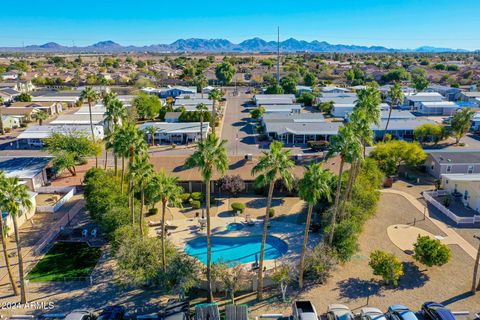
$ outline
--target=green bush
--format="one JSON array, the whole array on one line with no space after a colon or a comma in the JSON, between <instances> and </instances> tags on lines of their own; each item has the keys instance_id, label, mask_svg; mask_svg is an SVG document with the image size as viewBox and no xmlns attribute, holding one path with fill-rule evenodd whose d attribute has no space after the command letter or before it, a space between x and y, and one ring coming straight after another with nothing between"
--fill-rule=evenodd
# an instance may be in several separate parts
<instances>
[{"instance_id":1,"label":"green bush","mask_svg":"<svg viewBox=\"0 0 480 320\"><path fill-rule=\"evenodd\" d=\"M191 197L190 193L184 193L180 195L180 197L182 201L182 203L188 203Z\"/></svg>"},{"instance_id":2,"label":"green bush","mask_svg":"<svg viewBox=\"0 0 480 320\"><path fill-rule=\"evenodd\" d=\"M236 212L239 211L242 213L244 212L245 208L245 204L237 202L235 202L231 204L232 210Z\"/></svg>"},{"instance_id":3,"label":"green bush","mask_svg":"<svg viewBox=\"0 0 480 320\"><path fill-rule=\"evenodd\" d=\"M191 195L192 200L196 201L203 202L204 198L203 194L200 192L193 192Z\"/></svg>"},{"instance_id":4,"label":"green bush","mask_svg":"<svg viewBox=\"0 0 480 320\"><path fill-rule=\"evenodd\" d=\"M429 236L422 236L418 235L417 241L414 245L414 259L429 267L436 266L441 266L445 264L450 260L451 256L451 252L447 245L441 243L440 240L430 238Z\"/></svg>"},{"instance_id":5,"label":"green bush","mask_svg":"<svg viewBox=\"0 0 480 320\"><path fill-rule=\"evenodd\" d=\"M398 281L403 274L403 264L399 261L397 257L390 253L384 252L379 250L375 250L370 254L370 258L369 265L373 270L373 274L376 275L381 276L386 283L392 282L396 286L398 285Z\"/></svg>"},{"instance_id":6,"label":"green bush","mask_svg":"<svg viewBox=\"0 0 480 320\"><path fill-rule=\"evenodd\" d=\"M275 216L275 210L272 208L270 208L269 211L269 217L271 218Z\"/></svg>"},{"instance_id":7,"label":"green bush","mask_svg":"<svg viewBox=\"0 0 480 320\"><path fill-rule=\"evenodd\" d=\"M193 200L190 202L191 204L192 209L200 209L201 205L200 201L194 200Z\"/></svg>"},{"instance_id":8,"label":"green bush","mask_svg":"<svg viewBox=\"0 0 480 320\"><path fill-rule=\"evenodd\" d=\"M150 208L148 211L147 216L149 216L156 215L158 212L158 208Z\"/></svg>"}]
</instances>

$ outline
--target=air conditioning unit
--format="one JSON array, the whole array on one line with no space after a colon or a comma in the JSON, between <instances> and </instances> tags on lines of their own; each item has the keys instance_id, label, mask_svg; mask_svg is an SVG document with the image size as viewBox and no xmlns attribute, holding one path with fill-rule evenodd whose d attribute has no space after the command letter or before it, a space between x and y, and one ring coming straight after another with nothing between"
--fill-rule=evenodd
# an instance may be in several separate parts
<instances>
[{"instance_id":1,"label":"air conditioning unit","mask_svg":"<svg viewBox=\"0 0 480 320\"><path fill-rule=\"evenodd\" d=\"M245 160L250 161L252 161L253 157L253 155L251 154L246 154L245 156Z\"/></svg>"}]
</instances>

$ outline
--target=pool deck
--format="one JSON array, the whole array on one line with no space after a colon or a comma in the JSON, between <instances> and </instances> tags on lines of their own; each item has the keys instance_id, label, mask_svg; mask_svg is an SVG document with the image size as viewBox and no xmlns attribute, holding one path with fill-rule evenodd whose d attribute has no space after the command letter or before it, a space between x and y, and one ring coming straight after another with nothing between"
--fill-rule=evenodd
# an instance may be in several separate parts
<instances>
[{"instance_id":1,"label":"pool deck","mask_svg":"<svg viewBox=\"0 0 480 320\"><path fill-rule=\"evenodd\" d=\"M271 269L279 262L289 262L298 259L302 248L304 231L305 225L273 220L269 220L269 228L268 235L278 237L287 243L288 249L287 253L278 259L265 261L265 265L267 269ZM223 217L213 216L211 217L212 233L213 236L236 237L262 235L263 231L263 220L253 219L255 223L253 226L245 225L241 230L233 231L226 230L229 223L245 223L245 217L235 216ZM167 222L172 226L176 226L176 229L169 231L168 239L181 250L183 250L187 242L198 237L206 236L206 229L200 230L197 217L192 219L171 220ZM320 233L309 233L309 245L312 245L320 240ZM161 230L161 227L152 227L150 230L150 236L156 236L157 230Z\"/></svg>"}]
</instances>

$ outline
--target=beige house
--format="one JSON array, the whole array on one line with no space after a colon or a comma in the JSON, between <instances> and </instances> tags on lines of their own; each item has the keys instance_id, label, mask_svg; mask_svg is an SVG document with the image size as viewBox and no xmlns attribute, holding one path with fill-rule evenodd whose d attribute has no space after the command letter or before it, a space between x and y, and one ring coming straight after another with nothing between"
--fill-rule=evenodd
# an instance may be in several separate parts
<instances>
[{"instance_id":1,"label":"beige house","mask_svg":"<svg viewBox=\"0 0 480 320\"><path fill-rule=\"evenodd\" d=\"M480 213L480 174L443 174L442 177L442 187L446 190L461 197L463 204Z\"/></svg>"},{"instance_id":2,"label":"beige house","mask_svg":"<svg viewBox=\"0 0 480 320\"><path fill-rule=\"evenodd\" d=\"M46 101L47 102L17 102L13 103L8 107L11 108L32 108L41 110L49 114L50 115L58 114L62 112L62 107L61 103L54 102L50 102Z\"/></svg>"},{"instance_id":3,"label":"beige house","mask_svg":"<svg viewBox=\"0 0 480 320\"><path fill-rule=\"evenodd\" d=\"M27 191L30 198L30 200L32 204L30 209L24 208L22 208L22 212L18 215L17 220L18 227L22 226L25 222L32 218L36 211L36 199L37 193L29 191ZM13 235L14 231L13 219L11 215L6 212L2 212L2 218L4 222L4 224L7 228L7 235L9 236Z\"/></svg>"}]
</instances>

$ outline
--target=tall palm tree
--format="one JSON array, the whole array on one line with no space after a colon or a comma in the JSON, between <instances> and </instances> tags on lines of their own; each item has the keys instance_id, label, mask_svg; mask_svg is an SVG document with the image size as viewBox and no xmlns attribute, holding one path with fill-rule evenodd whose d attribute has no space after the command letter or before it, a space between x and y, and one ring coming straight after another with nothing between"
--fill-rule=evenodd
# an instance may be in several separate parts
<instances>
[{"instance_id":1,"label":"tall palm tree","mask_svg":"<svg viewBox=\"0 0 480 320\"><path fill-rule=\"evenodd\" d=\"M210 91L208 98L213 101L212 112L212 131L215 135L215 126L216 112L216 108L217 102L221 99L222 95L220 91L216 88L215 88Z\"/></svg>"},{"instance_id":2,"label":"tall palm tree","mask_svg":"<svg viewBox=\"0 0 480 320\"><path fill-rule=\"evenodd\" d=\"M4 102L4 101L3 97L0 97L0 131L3 136L5 133L3 121L3 116L2 109Z\"/></svg>"},{"instance_id":3,"label":"tall palm tree","mask_svg":"<svg viewBox=\"0 0 480 320\"><path fill-rule=\"evenodd\" d=\"M103 99L104 104L106 107L105 117L105 121L107 124L106 128L105 147L105 170L107 165L108 151L113 148L114 137L116 129L121 126L127 117L127 112L125 107L119 100L115 98L115 94L110 92L105 95ZM118 156L114 151L113 153L114 159L115 175L117 174L118 162Z\"/></svg>"},{"instance_id":4,"label":"tall palm tree","mask_svg":"<svg viewBox=\"0 0 480 320\"><path fill-rule=\"evenodd\" d=\"M162 202L162 212L161 225L162 231L161 235L162 249L162 263L163 271L166 272L165 236L166 210L168 204L176 206L181 205L181 200L180 195L184 192L183 188L178 185L178 178L173 176L169 176L162 170L152 178L146 188L146 193L147 197L153 206L158 202Z\"/></svg>"},{"instance_id":5,"label":"tall palm tree","mask_svg":"<svg viewBox=\"0 0 480 320\"><path fill-rule=\"evenodd\" d=\"M223 176L228 167L228 159L225 145L227 140L219 140L214 133L210 133L205 140L198 143L196 151L185 161L185 166L189 168L193 168L195 167L199 169L203 178L206 188L206 208L207 230L207 271L208 293L208 301L213 302L212 286L211 263L211 233L210 210L210 187L212 176L215 171Z\"/></svg>"},{"instance_id":6,"label":"tall palm tree","mask_svg":"<svg viewBox=\"0 0 480 320\"><path fill-rule=\"evenodd\" d=\"M396 82L395 82L393 86L390 87L388 95L390 96L391 102L389 109L389 112L382 140L384 143L386 134L390 121L393 107L394 108L403 103L404 99L404 94L401 87L400 83Z\"/></svg>"},{"instance_id":7,"label":"tall palm tree","mask_svg":"<svg viewBox=\"0 0 480 320\"><path fill-rule=\"evenodd\" d=\"M299 194L300 198L308 203L307 219L306 222L304 236L302 251L300 259L299 280L299 287L303 288L303 277L306 251L307 247L309 230L314 206L317 204L320 199L325 198L330 202L332 193L331 186L330 188L333 175L331 171L322 169L322 164L316 163L312 163L306 169L303 178L299 180Z\"/></svg>"},{"instance_id":8,"label":"tall palm tree","mask_svg":"<svg viewBox=\"0 0 480 320\"><path fill-rule=\"evenodd\" d=\"M132 187L130 191L131 193L131 203L132 225L135 221L134 213L135 207L134 197L135 195L135 191L140 192L140 209L139 224L140 234L143 238L144 232L144 216L143 212L145 201L145 189L152 177L154 172L153 165L149 161L148 157L144 157L135 160L129 167L129 177L130 183Z\"/></svg>"},{"instance_id":9,"label":"tall palm tree","mask_svg":"<svg viewBox=\"0 0 480 320\"><path fill-rule=\"evenodd\" d=\"M2 213L2 217L0 217L0 233L3 252L6 267L10 282L15 296L19 295L18 291L18 287L11 268L10 259L7 250L6 242L7 234L7 230L4 224L3 214L6 210L3 204L4 203L3 192L0 196L0 213ZM0 185L3 184L6 178L3 172L0 172Z\"/></svg>"},{"instance_id":10,"label":"tall palm tree","mask_svg":"<svg viewBox=\"0 0 480 320\"><path fill-rule=\"evenodd\" d=\"M125 175L125 158L129 158L129 165L131 165L136 157L145 157L148 153L148 149L147 145L145 141L143 132L135 127L135 125L131 124L125 124L124 126L117 128L114 135L113 142L113 147L114 153L121 157L122 157L122 181L124 181ZM122 185L122 193L123 191L123 183Z\"/></svg>"},{"instance_id":11,"label":"tall palm tree","mask_svg":"<svg viewBox=\"0 0 480 320\"><path fill-rule=\"evenodd\" d=\"M208 109L207 107L204 103L200 103L196 106L196 110L200 113L200 121L201 125L200 130L200 141L203 141L203 128L204 112L209 110Z\"/></svg>"},{"instance_id":12,"label":"tall palm tree","mask_svg":"<svg viewBox=\"0 0 480 320\"><path fill-rule=\"evenodd\" d=\"M81 93L80 98L81 101L87 101L89 108L89 117L90 125L91 129L92 139L95 143L95 136L93 123L92 114L92 103L94 103L99 99L99 95L97 93L93 88L89 86L84 89ZM98 167L98 156L95 157L96 161L96 167Z\"/></svg>"},{"instance_id":13,"label":"tall palm tree","mask_svg":"<svg viewBox=\"0 0 480 320\"><path fill-rule=\"evenodd\" d=\"M150 138L150 146L152 146L152 148L155 144L155 134L157 131L156 127L152 125L151 125L146 128L145 127L145 132L149 134Z\"/></svg>"},{"instance_id":14,"label":"tall palm tree","mask_svg":"<svg viewBox=\"0 0 480 320\"><path fill-rule=\"evenodd\" d=\"M28 190L26 185L19 183L19 179L15 176L10 178L4 179L0 182L0 189L2 196L2 204L5 209L12 217L13 221L18 260L19 271L20 289L21 297L20 301L23 305L27 301L25 285L24 269L22 251L19 235L19 231L17 219L23 210L29 210L32 206L29 195L27 191Z\"/></svg>"},{"instance_id":15,"label":"tall palm tree","mask_svg":"<svg viewBox=\"0 0 480 320\"><path fill-rule=\"evenodd\" d=\"M329 244L331 245L333 241L333 236L336 224L337 212L338 214L341 191L342 181L342 177L345 163L352 163L354 159L358 158L362 151L362 144L350 123L340 127L337 135L332 137L330 146L326 158L330 158L336 155L340 155L340 164L334 205L331 220L331 231L329 235Z\"/></svg>"},{"instance_id":16,"label":"tall palm tree","mask_svg":"<svg viewBox=\"0 0 480 320\"><path fill-rule=\"evenodd\" d=\"M258 284L257 299L262 299L263 295L263 269L265 248L268 228L269 216L274 188L276 181L283 181L284 184L289 190L292 186L294 178L291 170L295 165L294 161L291 158L291 151L289 150L283 149L283 144L277 140L271 143L269 152L262 151L263 154L259 161L252 169L252 175L257 176L255 180L255 185L259 187L269 186L268 189L267 203L264 221L264 226L260 253L258 279Z\"/></svg>"},{"instance_id":17,"label":"tall palm tree","mask_svg":"<svg viewBox=\"0 0 480 320\"><path fill-rule=\"evenodd\" d=\"M103 94L102 101L104 106L107 107L111 101L117 99L117 94L115 92L109 91L111 92L105 93Z\"/></svg>"}]
</instances>

